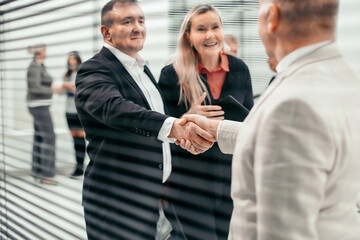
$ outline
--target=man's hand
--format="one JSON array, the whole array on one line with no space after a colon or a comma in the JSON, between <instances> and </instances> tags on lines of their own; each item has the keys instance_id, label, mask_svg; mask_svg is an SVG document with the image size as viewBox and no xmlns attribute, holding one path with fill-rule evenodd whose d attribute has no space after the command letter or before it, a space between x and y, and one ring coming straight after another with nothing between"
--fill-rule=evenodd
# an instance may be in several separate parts
<instances>
[{"instance_id":1,"label":"man's hand","mask_svg":"<svg viewBox=\"0 0 360 240\"><path fill-rule=\"evenodd\" d=\"M186 124L190 122L194 123L200 127L208 133L213 136L216 141L217 131L217 130L220 120L214 120L207 118L203 116L191 114L186 114L179 120L183 121L179 123L184 124ZM199 154L197 147L190 141L187 139L183 138L177 141L176 140L176 144L181 146L184 150L185 149L194 154Z\"/></svg>"},{"instance_id":2,"label":"man's hand","mask_svg":"<svg viewBox=\"0 0 360 240\"><path fill-rule=\"evenodd\" d=\"M196 114L207 117L212 119L223 120L224 118L224 111L221 110L221 106L213 105L207 105L205 106L201 105L204 100L205 100L206 96L206 92L204 92L201 97L194 102L189 110L186 114Z\"/></svg>"},{"instance_id":3,"label":"man's hand","mask_svg":"<svg viewBox=\"0 0 360 240\"><path fill-rule=\"evenodd\" d=\"M170 138L176 138L178 143L183 139L189 142L191 145L187 150L194 154L202 153L209 149L213 144L216 140L214 136L203 129L191 121L187 121L184 117L184 119L178 119L174 122L173 126L169 135Z\"/></svg>"}]
</instances>

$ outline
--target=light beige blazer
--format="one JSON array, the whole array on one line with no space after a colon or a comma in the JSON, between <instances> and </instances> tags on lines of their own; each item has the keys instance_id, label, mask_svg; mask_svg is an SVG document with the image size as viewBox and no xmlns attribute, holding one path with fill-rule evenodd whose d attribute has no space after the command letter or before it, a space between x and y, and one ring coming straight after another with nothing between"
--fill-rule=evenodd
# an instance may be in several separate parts
<instances>
[{"instance_id":1,"label":"light beige blazer","mask_svg":"<svg viewBox=\"0 0 360 240\"><path fill-rule=\"evenodd\" d=\"M231 220L229 239L254 240L311 240L315 239L328 240L360 240L360 227L357 221L355 206L357 195L360 190L360 79L344 60L334 43L315 51L292 64L288 69L278 75L251 111L244 123L224 121L219 125L218 138L220 149L226 153L233 153L231 194L234 202L234 208Z\"/></svg>"}]
</instances>

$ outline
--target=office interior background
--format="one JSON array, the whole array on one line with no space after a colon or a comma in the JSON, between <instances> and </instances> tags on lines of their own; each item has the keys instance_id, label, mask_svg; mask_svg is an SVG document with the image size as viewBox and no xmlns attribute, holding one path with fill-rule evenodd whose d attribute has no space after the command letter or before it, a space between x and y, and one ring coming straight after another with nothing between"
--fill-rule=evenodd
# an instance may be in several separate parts
<instances>
[{"instance_id":1,"label":"office interior background","mask_svg":"<svg viewBox=\"0 0 360 240\"><path fill-rule=\"evenodd\" d=\"M27 53L27 46L41 42L47 44L47 58L45 62L48 71L56 83L62 81L66 70L67 52L78 50L84 62L102 48L103 43L100 31L100 10L107 0L2 0L0 4L0 163L0 239L86 239L85 228L82 215L81 198L82 179L73 180L67 177L75 164L72 141L65 119L65 95L54 95L51 109L56 135L56 161L58 186L45 186L37 184L29 177L30 172L33 136L33 121L26 104L26 92L27 88L26 77L27 68L32 59L31 55ZM147 36L144 48L141 53L150 63L150 68L156 79L167 60L175 51L181 23L186 12L195 5L201 3L212 4L220 10L223 18L225 33L231 33L237 37L239 44L238 57L244 60L251 72L254 94L262 94L273 74L266 63L267 57L257 33L257 19L258 1L248 0L232 1L218 0L200 1L184 0L180 1L164 0L139 0L146 16ZM360 72L360 0L341 0L337 31L337 42L348 61Z\"/></svg>"}]
</instances>

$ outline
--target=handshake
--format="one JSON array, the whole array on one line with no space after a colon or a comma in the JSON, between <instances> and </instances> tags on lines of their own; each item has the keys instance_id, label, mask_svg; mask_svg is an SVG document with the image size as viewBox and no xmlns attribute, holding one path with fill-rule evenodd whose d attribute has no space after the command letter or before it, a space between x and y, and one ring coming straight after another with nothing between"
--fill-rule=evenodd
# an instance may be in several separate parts
<instances>
[{"instance_id":1,"label":"handshake","mask_svg":"<svg viewBox=\"0 0 360 240\"><path fill-rule=\"evenodd\" d=\"M207 118L207 117L195 114L185 114L179 119L175 120L175 121L168 137L177 139L175 143L193 154L199 154L204 152L211 148L217 140L217 128L220 120L215 120Z\"/></svg>"}]
</instances>

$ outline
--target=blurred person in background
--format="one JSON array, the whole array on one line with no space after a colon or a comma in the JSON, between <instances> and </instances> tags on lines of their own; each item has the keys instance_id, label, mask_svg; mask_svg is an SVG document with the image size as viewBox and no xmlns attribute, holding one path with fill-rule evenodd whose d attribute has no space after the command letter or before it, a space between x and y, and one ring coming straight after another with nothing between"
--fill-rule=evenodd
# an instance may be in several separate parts
<instances>
[{"instance_id":1,"label":"blurred person in background","mask_svg":"<svg viewBox=\"0 0 360 240\"><path fill-rule=\"evenodd\" d=\"M238 41L235 35L231 34L225 34L225 41L226 45L230 48L227 51L227 53L235 57L237 57L238 51Z\"/></svg>"},{"instance_id":2,"label":"blurred person in background","mask_svg":"<svg viewBox=\"0 0 360 240\"><path fill-rule=\"evenodd\" d=\"M224 112L220 106L212 105L213 103L230 95L250 110L253 105L253 99L251 79L248 67L243 61L224 52L224 35L223 24L218 10L209 5L198 5L189 11L185 17L181 27L177 52L173 58L174 63L162 68L159 84L171 116L180 117L186 113L199 114L211 118L218 118L223 119ZM170 191L168 199L171 205L165 213L172 223L174 230L172 234L184 239L227 239L230 218L233 206L230 196L231 162L232 155L222 154L216 143L210 150L203 154L193 155L174 145L172 150L174 173L170 178L168 184Z\"/></svg>"},{"instance_id":3,"label":"blurred person in background","mask_svg":"<svg viewBox=\"0 0 360 240\"><path fill-rule=\"evenodd\" d=\"M277 72L276 68L278 64L278 62L276 58L274 57L268 57L268 60L267 61L269 65L269 67L272 71L276 73Z\"/></svg>"},{"instance_id":4,"label":"blurred person in background","mask_svg":"<svg viewBox=\"0 0 360 240\"><path fill-rule=\"evenodd\" d=\"M268 60L267 61L269 65L269 68L275 73L277 73L276 66L277 68L278 63L277 59L274 57L268 57ZM275 75L270 79L269 84L269 86L276 77L276 75Z\"/></svg>"},{"instance_id":5,"label":"blurred person in background","mask_svg":"<svg viewBox=\"0 0 360 240\"><path fill-rule=\"evenodd\" d=\"M72 51L68 54L67 65L67 70L65 74L63 82L60 84L53 84L53 91L59 94L66 94L66 108L65 110L67 123L73 139L76 161L76 165L74 170L69 177L75 178L83 175L84 170L83 169L84 161L86 150L85 133L80 122L76 109L74 96L75 92L75 80L77 72L82 62L80 55L77 51Z\"/></svg>"},{"instance_id":6,"label":"blurred person in background","mask_svg":"<svg viewBox=\"0 0 360 240\"><path fill-rule=\"evenodd\" d=\"M51 87L53 79L48 73L44 64L46 57L46 45L42 43L27 47L28 52L34 56L34 57L27 71L27 105L30 113L33 117L34 123L34 137L32 158L32 174L35 180L41 181L39 183L54 185L58 183L53 179L55 175L55 135L53 125L53 123L49 109L52 98L52 91Z\"/></svg>"}]
</instances>

